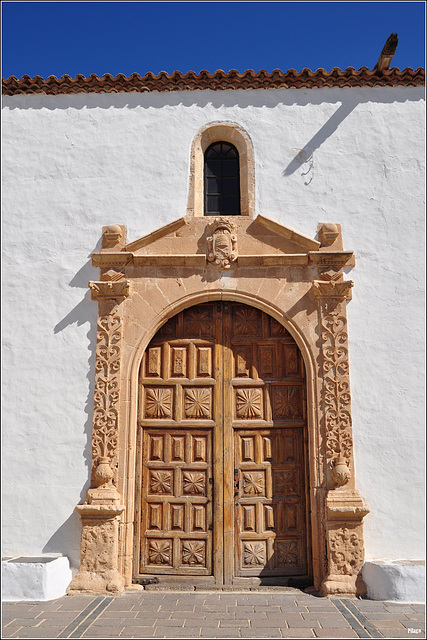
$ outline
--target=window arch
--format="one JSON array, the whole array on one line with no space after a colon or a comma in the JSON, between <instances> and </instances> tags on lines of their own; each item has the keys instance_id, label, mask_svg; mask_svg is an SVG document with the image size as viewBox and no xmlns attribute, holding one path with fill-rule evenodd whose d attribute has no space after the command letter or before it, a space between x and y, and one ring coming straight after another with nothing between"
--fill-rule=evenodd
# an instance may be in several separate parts
<instances>
[{"instance_id":1,"label":"window arch","mask_svg":"<svg viewBox=\"0 0 427 640\"><path fill-rule=\"evenodd\" d=\"M213 215L240 215L240 183L239 154L235 146L230 143L222 141L218 141L211 144L206 150L204 156L204 213L206 216Z\"/></svg>"},{"instance_id":2,"label":"window arch","mask_svg":"<svg viewBox=\"0 0 427 640\"><path fill-rule=\"evenodd\" d=\"M254 217L254 158L252 142L247 132L237 123L229 122L214 122L206 125L200 130L193 140L191 149L189 191L187 207L187 216L205 216L205 204L207 192L205 186L205 155L209 148L216 143L227 144L235 149L238 155L239 167L238 175L239 197L239 211L233 213L225 211L222 215L240 215ZM206 215L220 215L222 214L213 212Z\"/></svg>"}]
</instances>

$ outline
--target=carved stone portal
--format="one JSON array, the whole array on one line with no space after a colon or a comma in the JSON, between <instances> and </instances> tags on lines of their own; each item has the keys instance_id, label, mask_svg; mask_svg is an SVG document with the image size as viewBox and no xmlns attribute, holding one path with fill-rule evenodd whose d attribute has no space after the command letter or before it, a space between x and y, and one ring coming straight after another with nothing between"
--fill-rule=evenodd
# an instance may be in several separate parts
<instances>
[{"instance_id":1,"label":"carved stone portal","mask_svg":"<svg viewBox=\"0 0 427 640\"><path fill-rule=\"evenodd\" d=\"M213 488L202 462L184 463L181 474L159 464L161 440L155 426L177 420L176 395L167 379L181 380L179 420L193 421L194 449L185 444L185 456L200 456L218 417L212 394L214 372L221 370L207 338L216 323L201 307L201 303L219 301L224 313L232 306L232 326L241 336L230 361L228 374L238 380L253 377L252 385L238 384L229 410L252 431L242 438L240 455L251 456L251 434L257 434L256 424L272 412L278 421L305 420L308 437L307 512L310 518L311 548L305 563L297 540L279 540L274 550L277 567L305 566L314 587L325 593L364 594L361 570L364 561L363 518L369 511L355 487L346 304L351 298L352 281L343 281L344 268L355 266L353 252L343 251L340 225L330 223L319 226L319 243L260 215L254 221L247 216L221 217L210 223L203 217L183 218L127 245L124 225L104 226L102 251L92 254L93 265L101 269L99 281L88 283L99 310L96 353L91 482L84 504L76 508L82 519L81 568L71 585L71 592L112 593L131 587L136 574L135 537L136 502L138 442L150 436L153 463L142 470L145 492L157 497L148 516L154 532L160 525L161 510L155 506L168 501L178 476L183 500L195 505L192 526L201 531L208 523L197 503ZM273 552L264 540L241 539L238 564L233 555L209 557L205 538L195 534L181 541L181 574L191 583L200 574L207 584L222 586L244 584L247 576L256 574ZM143 549L145 563L161 582L174 570L173 559L178 542L153 534ZM261 501L266 485L263 468L239 469L235 481L246 500ZM272 487L293 493L298 478L277 469ZM183 342L172 342L179 313L182 330L196 337L189 357ZM269 377L278 366L290 380L273 384L270 391L256 380ZM148 344L156 333L171 338L166 367L162 349ZM294 345L277 355L269 341L290 334ZM255 526L255 510L243 505L240 520L249 532ZM213 533L217 549L230 534L220 517ZM304 388L291 383L292 375L297 377L302 357L307 374ZM275 512L266 503L263 516L267 529L275 526ZM137 386L142 361L149 384L141 395ZM173 456L182 456L180 432L176 432ZM184 510L174 509L175 527L179 527ZM259 372L252 362L254 348L260 354ZM273 438L264 434L267 459ZM203 421L208 425L203 433L196 433ZM290 508L282 517L293 522ZM231 439L223 453L224 457L233 447ZM255 335L263 336L251 344L249 338ZM202 253L206 237L209 251ZM197 378L201 381L192 386L189 382ZM153 425L144 431L146 421Z\"/></svg>"}]
</instances>

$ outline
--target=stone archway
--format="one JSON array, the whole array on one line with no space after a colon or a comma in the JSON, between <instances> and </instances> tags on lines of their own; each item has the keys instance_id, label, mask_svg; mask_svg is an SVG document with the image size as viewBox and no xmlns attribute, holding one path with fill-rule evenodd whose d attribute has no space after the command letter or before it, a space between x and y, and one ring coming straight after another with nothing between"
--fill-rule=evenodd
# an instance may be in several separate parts
<instances>
[{"instance_id":1,"label":"stone archway","mask_svg":"<svg viewBox=\"0 0 427 640\"><path fill-rule=\"evenodd\" d=\"M360 574L363 561L363 518L368 510L355 488L345 304L351 297L351 282L343 281L343 267L354 265L353 253L342 250L339 225L322 225L319 234L321 242L309 239L259 215L255 221L248 219L209 221L203 218L181 219L135 242L125 245L124 227L104 228L102 251L92 256L94 265L101 267L101 281L90 283L93 297L99 304L94 423L92 483L85 504L76 507L83 520L81 569L71 585L71 590L91 592L119 591L132 585L134 554L136 442L137 425L138 371L143 354L152 337L166 320L189 306L213 300L244 302L268 314L289 331L300 349L307 371L307 420L309 460L313 585L325 593L362 593L364 589ZM234 249L228 262L215 257L215 235L218 229L233 236Z\"/></svg>"}]
</instances>

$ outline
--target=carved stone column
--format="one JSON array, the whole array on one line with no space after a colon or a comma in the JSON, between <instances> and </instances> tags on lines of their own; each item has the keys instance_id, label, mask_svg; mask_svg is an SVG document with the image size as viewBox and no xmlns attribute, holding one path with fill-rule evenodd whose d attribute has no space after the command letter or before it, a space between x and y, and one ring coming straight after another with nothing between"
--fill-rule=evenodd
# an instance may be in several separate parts
<instances>
[{"instance_id":1,"label":"carved stone column","mask_svg":"<svg viewBox=\"0 0 427 640\"><path fill-rule=\"evenodd\" d=\"M124 589L124 580L118 569L119 518L124 509L117 485L118 430L120 390L120 372L122 329L122 302L129 294L129 281L119 279L124 275L114 270L106 271L105 268L101 274L102 281L89 283L93 299L98 301L98 323L95 369L94 412L93 417L91 487L87 493L85 503L76 507L82 522L81 551L81 562L79 571L70 586L70 592L103 593L108 592L117 593ZM121 238L119 225L104 227L104 246L108 252L111 244L118 245L113 241Z\"/></svg>"},{"instance_id":2,"label":"carved stone column","mask_svg":"<svg viewBox=\"0 0 427 640\"><path fill-rule=\"evenodd\" d=\"M346 305L346 301L351 299L352 281L342 281L342 267L349 262L348 253L340 251L325 253L320 251L316 260L321 280L314 280L313 292L319 302L319 312L322 364L321 416L326 470L327 489L325 503L325 522L328 560L328 573L322 582L322 593L327 594L345 593L363 595L366 591L360 572L364 561L363 518L369 511L355 487L353 450Z\"/></svg>"}]
</instances>

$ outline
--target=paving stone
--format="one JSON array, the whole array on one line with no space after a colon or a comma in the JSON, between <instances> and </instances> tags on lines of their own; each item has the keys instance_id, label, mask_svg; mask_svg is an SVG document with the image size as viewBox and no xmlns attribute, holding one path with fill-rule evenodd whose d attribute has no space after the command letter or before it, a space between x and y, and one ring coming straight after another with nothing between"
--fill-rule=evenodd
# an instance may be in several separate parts
<instances>
[{"instance_id":1,"label":"paving stone","mask_svg":"<svg viewBox=\"0 0 427 640\"><path fill-rule=\"evenodd\" d=\"M295 628L289 629L291 628L280 628L281 633L283 638L311 638L315 637L314 631L311 629Z\"/></svg>"},{"instance_id":2,"label":"paving stone","mask_svg":"<svg viewBox=\"0 0 427 640\"><path fill-rule=\"evenodd\" d=\"M23 627L36 627L41 624L41 619L37 619L31 618L32 619L24 618L18 618L16 619L15 619L7 625L7 629L8 628L16 627L14 628Z\"/></svg>"},{"instance_id":3,"label":"paving stone","mask_svg":"<svg viewBox=\"0 0 427 640\"><path fill-rule=\"evenodd\" d=\"M155 628L153 627L134 627L130 628L126 626L120 633L119 637L123 637L146 638L154 636Z\"/></svg>"},{"instance_id":4,"label":"paving stone","mask_svg":"<svg viewBox=\"0 0 427 640\"><path fill-rule=\"evenodd\" d=\"M42 610L38 615L36 619L42 619L46 620L57 621L54 623L63 623L67 625L79 615L79 612L68 612L48 611Z\"/></svg>"},{"instance_id":5,"label":"paving stone","mask_svg":"<svg viewBox=\"0 0 427 640\"><path fill-rule=\"evenodd\" d=\"M420 612L421 613L404 614L405 618L403 618L409 620L414 621L420 621L422 622L426 620L425 614Z\"/></svg>"},{"instance_id":6,"label":"paving stone","mask_svg":"<svg viewBox=\"0 0 427 640\"><path fill-rule=\"evenodd\" d=\"M425 621L420 621L422 622L416 621L417 622L411 621L402 621L401 619L400 623L407 629L412 628L420 629L425 632Z\"/></svg>"},{"instance_id":7,"label":"paving stone","mask_svg":"<svg viewBox=\"0 0 427 640\"><path fill-rule=\"evenodd\" d=\"M56 629L50 627L48 628L35 630L30 628L23 628L16 633L12 636L8 636L6 637L23 638L55 638L62 630L62 628Z\"/></svg>"},{"instance_id":8,"label":"paving stone","mask_svg":"<svg viewBox=\"0 0 427 640\"><path fill-rule=\"evenodd\" d=\"M314 631L315 637L326 638L359 638L358 634L352 629L321 628L323 629L315 629Z\"/></svg>"},{"instance_id":9,"label":"paving stone","mask_svg":"<svg viewBox=\"0 0 427 640\"><path fill-rule=\"evenodd\" d=\"M235 634L229 629L224 628L220 628L202 627L201 630L201 637L210 638L236 638Z\"/></svg>"},{"instance_id":10,"label":"paving stone","mask_svg":"<svg viewBox=\"0 0 427 640\"><path fill-rule=\"evenodd\" d=\"M169 638L182 637L186 638L191 637L200 637L200 632L201 626L197 627L177 628L157 627L155 630L154 637L165 637Z\"/></svg>"},{"instance_id":11,"label":"paving stone","mask_svg":"<svg viewBox=\"0 0 427 640\"><path fill-rule=\"evenodd\" d=\"M410 634L406 631L404 630L403 632L398 630L388 629L382 629L381 632L385 638L405 638L403 639L410 638L425 638L425 634L421 633L415 634Z\"/></svg>"},{"instance_id":12,"label":"paving stone","mask_svg":"<svg viewBox=\"0 0 427 640\"><path fill-rule=\"evenodd\" d=\"M250 619L251 626L255 628L269 628L267 629L282 627L286 627L286 618L283 614L280 619L266 620L261 620L256 617Z\"/></svg>"},{"instance_id":13,"label":"paving stone","mask_svg":"<svg viewBox=\"0 0 427 640\"><path fill-rule=\"evenodd\" d=\"M389 629L387 628L396 629L401 629L403 633L405 628L401 623L395 620L391 619L387 620L376 620L374 624L375 627L380 630L383 629Z\"/></svg>"},{"instance_id":14,"label":"paving stone","mask_svg":"<svg viewBox=\"0 0 427 640\"><path fill-rule=\"evenodd\" d=\"M249 638L253 638L268 637L266 638L282 637L279 629L273 629L275 628L267 629L262 629L242 628L240 631L241 637Z\"/></svg>"},{"instance_id":15,"label":"paving stone","mask_svg":"<svg viewBox=\"0 0 427 640\"><path fill-rule=\"evenodd\" d=\"M245 627L249 628L250 624L248 619L244 620L240 619L237 620L233 619L222 619L224 620L220 620L220 628L241 628Z\"/></svg>"},{"instance_id":16,"label":"paving stone","mask_svg":"<svg viewBox=\"0 0 427 640\"><path fill-rule=\"evenodd\" d=\"M119 617L128 619L129 618L131 619L136 617L138 610L126 611L117 611L111 610L108 608L102 612L100 617L103 618L109 619L110 618L117 618Z\"/></svg>"},{"instance_id":17,"label":"paving stone","mask_svg":"<svg viewBox=\"0 0 427 640\"><path fill-rule=\"evenodd\" d=\"M369 612L364 612L363 615L368 619L372 621L382 620L386 620L395 619L395 616L389 612L388 612L382 611L384 612L373 612L375 613ZM399 618L400 616L401 615L406 615L404 614L399 614Z\"/></svg>"}]
</instances>

